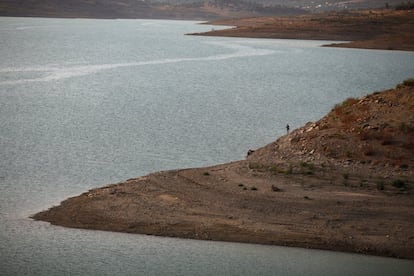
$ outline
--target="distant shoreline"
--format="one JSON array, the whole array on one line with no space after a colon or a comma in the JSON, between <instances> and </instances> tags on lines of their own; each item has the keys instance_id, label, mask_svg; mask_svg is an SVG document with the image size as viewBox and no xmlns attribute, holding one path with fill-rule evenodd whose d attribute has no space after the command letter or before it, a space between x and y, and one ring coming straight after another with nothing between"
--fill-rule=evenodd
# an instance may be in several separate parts
<instances>
[{"instance_id":1,"label":"distant shoreline","mask_svg":"<svg viewBox=\"0 0 414 276\"><path fill-rule=\"evenodd\" d=\"M299 8L276 6L272 7L258 3L251 3L247 4L243 2L237 1L229 3L220 1L215 3L193 3L191 6L186 3L174 3L147 1L128 0L118 1L105 0L95 1L82 0L60 1L53 0L33 1L21 1L5 0L0 5L0 16L33 17L67 18L122 19L154 19L187 20L213 20L221 18L236 18L253 16L276 15L291 15L308 13L304 10Z\"/></svg>"},{"instance_id":2,"label":"distant shoreline","mask_svg":"<svg viewBox=\"0 0 414 276\"><path fill-rule=\"evenodd\" d=\"M308 124L281 137L276 141L255 151L250 151L245 160L209 167L159 172L89 191L63 201L60 205L36 214L31 218L67 227L154 235L196 239L278 245L349 252L410 259L414 259L413 235L414 223L414 152L411 138L414 134L412 111L414 107L414 79L393 90L378 92L359 99L350 99L338 105L326 116L317 122Z\"/></svg>"},{"instance_id":3,"label":"distant shoreline","mask_svg":"<svg viewBox=\"0 0 414 276\"><path fill-rule=\"evenodd\" d=\"M206 24L216 25L235 26L235 28L220 30L215 30L203 33L194 33L191 35L259 38L288 39L315 40L348 41L352 41L345 43L337 43L323 46L334 47L359 48L368 49L393 50L414 51L414 14L413 10L398 11L392 10L369 10L369 11L335 12L287 17L262 17L221 20L209 22Z\"/></svg>"}]
</instances>

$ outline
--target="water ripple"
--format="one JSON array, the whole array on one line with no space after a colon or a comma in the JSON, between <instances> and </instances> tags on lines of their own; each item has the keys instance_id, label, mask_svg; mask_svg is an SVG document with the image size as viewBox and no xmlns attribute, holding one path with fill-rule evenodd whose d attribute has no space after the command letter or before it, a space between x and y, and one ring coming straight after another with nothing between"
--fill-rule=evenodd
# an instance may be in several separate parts
<instances>
[{"instance_id":1,"label":"water ripple","mask_svg":"<svg viewBox=\"0 0 414 276\"><path fill-rule=\"evenodd\" d=\"M0 81L0 85L11 85L32 82L43 82L54 81L93 74L101 71L115 69L125 67L156 65L177 63L184 62L196 62L215 61L252 56L260 56L273 54L275 51L264 49L258 49L251 47L238 44L231 44L219 41L215 41L206 43L234 50L232 53L202 57L176 58L136 62L107 64L70 66L40 66L16 68L6 68L0 69L0 76L3 74L17 74L25 72L31 72L44 73L35 78L23 77L17 79Z\"/></svg>"}]
</instances>

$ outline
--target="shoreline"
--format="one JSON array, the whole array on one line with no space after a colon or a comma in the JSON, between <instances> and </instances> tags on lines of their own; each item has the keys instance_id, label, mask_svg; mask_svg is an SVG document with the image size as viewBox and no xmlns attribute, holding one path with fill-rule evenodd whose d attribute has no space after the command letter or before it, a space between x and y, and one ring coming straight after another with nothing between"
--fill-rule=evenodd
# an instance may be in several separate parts
<instances>
[{"instance_id":1,"label":"shoreline","mask_svg":"<svg viewBox=\"0 0 414 276\"><path fill-rule=\"evenodd\" d=\"M397 195L381 197L371 191L364 191L351 189L316 187L316 178L303 187L291 187L300 183L300 177L292 181L284 177L275 177L279 191L273 191L274 184L266 185L266 176L261 180L251 174L243 177L244 182L255 181L255 185L243 184L233 179L222 179L224 170L237 174L237 170L249 170L249 164L246 160L212 167L168 171L151 174L121 183L91 190L79 196L67 199L58 206L31 217L36 220L46 221L56 225L73 228L141 234L189 239L261 244L346 252L397 258L414 259L411 245L401 241L401 235L385 225L387 220L393 220L400 227L409 230L412 225L408 220L410 215L396 216L390 205L397 203L408 212L413 210L412 204L405 196ZM227 182L231 187L224 189L217 187L211 188L218 182ZM346 214L335 212L337 208L346 209ZM201 197L195 196L199 191L203 189ZM160 181L168 182L168 189ZM138 217L123 212L139 214ZM230 191L235 192L233 196L227 195ZM223 203L217 206L217 198ZM214 184L208 183L214 177ZM269 213L278 214L272 218ZM387 197L387 202L381 201ZM367 219L361 219L365 214ZM372 232L367 234L362 231Z\"/></svg>"},{"instance_id":2,"label":"shoreline","mask_svg":"<svg viewBox=\"0 0 414 276\"><path fill-rule=\"evenodd\" d=\"M157 172L120 183L94 189L64 201L59 205L34 215L30 218L68 227L206 240L265 244L340 251L409 259L414 260L414 190L414 148L411 139L414 135L414 81L407 81L396 89L375 93L359 99L348 100L337 106L327 115L317 122L308 124L281 137L276 141L248 154L245 160L208 167ZM387 155L392 151L397 158Z\"/></svg>"},{"instance_id":3,"label":"shoreline","mask_svg":"<svg viewBox=\"0 0 414 276\"><path fill-rule=\"evenodd\" d=\"M322 46L327 47L338 47L368 49L391 50L414 51L414 34L411 32L414 27L414 12L411 10L405 11L383 10L367 10L363 11L341 12L334 12L286 17L261 17L219 20L205 23L211 25L220 25L234 27L229 29L219 30L214 30L202 33L192 33L189 35L210 36L234 37L257 38L284 39L317 40L340 41L336 43ZM342 41L351 41L345 43Z\"/></svg>"}]
</instances>

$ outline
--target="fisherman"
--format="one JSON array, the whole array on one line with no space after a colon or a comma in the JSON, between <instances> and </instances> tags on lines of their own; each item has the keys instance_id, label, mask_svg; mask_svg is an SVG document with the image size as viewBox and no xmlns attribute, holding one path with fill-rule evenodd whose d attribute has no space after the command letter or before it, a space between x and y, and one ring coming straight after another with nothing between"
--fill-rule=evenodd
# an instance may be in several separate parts
<instances>
[{"instance_id":1,"label":"fisherman","mask_svg":"<svg viewBox=\"0 0 414 276\"><path fill-rule=\"evenodd\" d=\"M289 133L290 127L288 123L286 126L287 133Z\"/></svg>"}]
</instances>

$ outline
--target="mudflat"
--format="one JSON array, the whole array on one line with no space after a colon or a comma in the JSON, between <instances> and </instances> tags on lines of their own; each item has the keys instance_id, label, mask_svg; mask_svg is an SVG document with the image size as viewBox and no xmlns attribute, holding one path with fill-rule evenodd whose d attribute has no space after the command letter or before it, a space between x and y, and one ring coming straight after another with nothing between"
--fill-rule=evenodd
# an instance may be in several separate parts
<instances>
[{"instance_id":1,"label":"mudflat","mask_svg":"<svg viewBox=\"0 0 414 276\"><path fill-rule=\"evenodd\" d=\"M61 226L196 239L281 245L342 251L414 259L414 196L413 192L414 172L414 80L408 80L395 89L379 92L357 99L349 99L335 106L330 113L317 122L312 122L281 137L272 143L249 153L245 160L209 167L158 172L92 190L66 200L59 205L34 215L33 218Z\"/></svg>"},{"instance_id":2,"label":"mudflat","mask_svg":"<svg viewBox=\"0 0 414 276\"><path fill-rule=\"evenodd\" d=\"M337 43L326 46L335 47L362 48L370 49L401 50L414 51L414 10L400 10L383 9L379 10L350 11L342 12L330 12L295 16L285 17L263 17L245 18L221 20L210 22L207 24L231 26L235 27L223 30L214 30L204 33L197 33L197 35L239 37L262 38L293 39L327 40L340 41L351 41L344 43Z\"/></svg>"}]
</instances>

